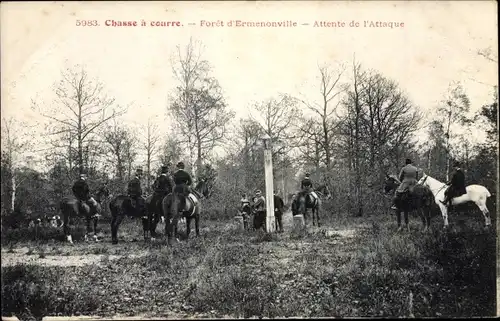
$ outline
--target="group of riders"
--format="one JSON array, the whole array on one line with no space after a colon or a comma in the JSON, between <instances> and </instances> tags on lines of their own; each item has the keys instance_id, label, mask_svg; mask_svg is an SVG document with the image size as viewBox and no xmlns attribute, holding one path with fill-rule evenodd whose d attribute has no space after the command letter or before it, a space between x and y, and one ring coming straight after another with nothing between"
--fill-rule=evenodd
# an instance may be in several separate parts
<instances>
[{"instance_id":1,"label":"group of riders","mask_svg":"<svg viewBox=\"0 0 500 321\"><path fill-rule=\"evenodd\" d=\"M401 182L398 188L396 189L391 208L396 210L396 202L406 193L411 193L419 178L418 175L418 169L413 163L411 159L406 159L405 165L401 170L399 176L399 181ZM448 188L444 191L445 199L440 202L444 205L450 208L452 199L467 193L466 191L465 178L464 172L462 171L460 162L456 161L453 164L454 171L449 182L447 182Z\"/></svg>"},{"instance_id":2,"label":"group of riders","mask_svg":"<svg viewBox=\"0 0 500 321\"><path fill-rule=\"evenodd\" d=\"M191 175L185 170L185 166L183 162L179 162L176 166L176 170L170 177L169 172L169 166L165 165L161 166L161 173L155 180L153 186L153 194L152 203L156 203L172 192L177 196L180 201L180 208L185 208L186 204L186 197L194 191L190 188L193 183ZM396 209L396 202L404 194L411 191L418 181L418 168L414 166L411 159L406 159L405 165L401 170L399 176L400 186L396 189L391 209ZM246 194L242 194L241 205L241 211L245 213L254 212L254 228L258 228L262 227L265 221L266 203L261 191L257 190L251 204ZM465 177L459 162L453 162L454 172L451 179L448 183L449 187L445 192L445 199L441 202L446 206L450 206L453 198L461 195L466 194ZM135 173L135 175L128 184L127 192L132 202L132 207L145 214L146 209L141 180L143 173L142 169L138 168ZM96 209L97 201L90 195L90 191L86 175L82 173L79 178L74 184L72 190L74 195L80 202L81 209L89 205L89 210ZM313 184L309 173L305 173L305 177L301 182L301 189L299 193L293 196L305 196L308 201L317 197L313 192ZM275 210L278 226L282 230L281 218L284 206L282 198L274 193L274 198ZM99 190L97 194L100 200L101 195L107 196L109 193L106 182Z\"/></svg>"},{"instance_id":3,"label":"group of riders","mask_svg":"<svg viewBox=\"0 0 500 321\"><path fill-rule=\"evenodd\" d=\"M185 170L185 166L183 162L179 162L176 166L177 170L170 177L168 165L162 165L160 174L155 180L153 184L153 194L152 203L156 204L171 192L175 193L180 201L180 208L185 208L186 204L186 198L192 191L191 186L193 182L191 175ZM141 179L143 175L143 169L137 168L134 177L128 182L127 189L127 193L131 200L131 206L137 211L145 215L146 209ZM80 202L80 209L86 210L85 206L89 206L89 210L96 213L97 202L90 194L90 190L87 181L87 175L81 174L78 180L74 183L72 188L73 194ZM107 188L107 183L106 181L97 193L99 200L103 196L109 196L109 191Z\"/></svg>"}]
</instances>

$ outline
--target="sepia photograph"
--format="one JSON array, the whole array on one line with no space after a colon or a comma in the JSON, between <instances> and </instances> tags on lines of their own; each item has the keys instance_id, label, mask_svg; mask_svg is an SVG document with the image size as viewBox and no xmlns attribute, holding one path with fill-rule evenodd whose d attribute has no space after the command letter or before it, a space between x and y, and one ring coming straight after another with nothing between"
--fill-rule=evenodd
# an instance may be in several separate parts
<instances>
[{"instance_id":1,"label":"sepia photograph","mask_svg":"<svg viewBox=\"0 0 500 321\"><path fill-rule=\"evenodd\" d=\"M314 318L453 318L492 317L500 315L497 236L498 164L498 30L496 1L44 1L21 2L1 2L1 242L2 320L100 320Z\"/></svg>"}]
</instances>

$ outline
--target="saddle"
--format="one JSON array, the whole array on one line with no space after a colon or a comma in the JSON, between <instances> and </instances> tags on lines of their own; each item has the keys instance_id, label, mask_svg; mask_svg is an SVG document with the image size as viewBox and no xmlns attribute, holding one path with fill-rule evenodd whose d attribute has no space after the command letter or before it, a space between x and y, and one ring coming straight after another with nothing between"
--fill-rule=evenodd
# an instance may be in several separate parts
<instances>
[{"instance_id":1,"label":"saddle","mask_svg":"<svg viewBox=\"0 0 500 321\"><path fill-rule=\"evenodd\" d=\"M195 208L199 201L196 195L195 194L190 192L185 198L186 198L185 207L183 211L186 212L191 212L190 215L194 214Z\"/></svg>"},{"instance_id":2,"label":"saddle","mask_svg":"<svg viewBox=\"0 0 500 321\"><path fill-rule=\"evenodd\" d=\"M82 200L79 200L79 210L85 213L90 213L90 209L91 210L89 203L88 205L87 202Z\"/></svg>"},{"instance_id":3,"label":"saddle","mask_svg":"<svg viewBox=\"0 0 500 321\"><path fill-rule=\"evenodd\" d=\"M317 192L311 191L310 193L306 194L306 200L309 200L311 204L315 204L315 203L319 197L318 196L316 193Z\"/></svg>"}]
</instances>

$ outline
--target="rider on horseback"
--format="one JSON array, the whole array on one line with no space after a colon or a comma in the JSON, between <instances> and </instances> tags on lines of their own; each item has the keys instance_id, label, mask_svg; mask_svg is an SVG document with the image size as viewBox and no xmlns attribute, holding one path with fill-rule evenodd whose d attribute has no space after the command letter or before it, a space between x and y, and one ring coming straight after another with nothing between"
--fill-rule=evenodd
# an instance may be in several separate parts
<instances>
[{"instance_id":1,"label":"rider on horseback","mask_svg":"<svg viewBox=\"0 0 500 321\"><path fill-rule=\"evenodd\" d=\"M417 183L418 170L412 163L411 159L406 159L406 164L402 169L399 176L401 183L395 192L395 195L393 199L393 204L391 209L396 209L396 200L400 198L403 194L411 190L413 186Z\"/></svg>"},{"instance_id":2,"label":"rider on horseback","mask_svg":"<svg viewBox=\"0 0 500 321\"><path fill-rule=\"evenodd\" d=\"M140 210L141 212L145 212L145 209L146 210L144 205L145 201L141 194L143 193L142 188L141 179L143 172L141 168L136 169L136 173L135 177L128 183L128 186L127 191L129 196L136 204L136 209Z\"/></svg>"},{"instance_id":3,"label":"rider on horseback","mask_svg":"<svg viewBox=\"0 0 500 321\"><path fill-rule=\"evenodd\" d=\"M186 205L186 198L189 194L191 190L189 189L192 184L192 178L190 174L184 169L185 167L183 162L179 162L177 165L178 170L174 173L173 178L175 184L174 191L175 195L179 198L180 202L180 208L184 209Z\"/></svg>"},{"instance_id":4,"label":"rider on horseback","mask_svg":"<svg viewBox=\"0 0 500 321\"><path fill-rule=\"evenodd\" d=\"M464 173L461 169L460 162L455 162L453 166L455 170L450 181L446 184L449 186L445 192L445 199L441 203L448 206L451 206L451 202L454 197L457 197L467 193L465 183L465 177Z\"/></svg>"},{"instance_id":5,"label":"rider on horseback","mask_svg":"<svg viewBox=\"0 0 500 321\"><path fill-rule=\"evenodd\" d=\"M162 165L161 168L161 173L156 179L153 185L154 192L153 197L152 203L154 204L158 201L162 199L168 194L172 191L173 184L168 174L168 169L170 168L166 165Z\"/></svg>"},{"instance_id":6,"label":"rider on horseback","mask_svg":"<svg viewBox=\"0 0 500 321\"><path fill-rule=\"evenodd\" d=\"M301 195L306 197L310 195L313 186L310 178L310 174L307 172L305 173L305 177L301 182L301 191L300 193Z\"/></svg>"},{"instance_id":7,"label":"rider on horseback","mask_svg":"<svg viewBox=\"0 0 500 321\"><path fill-rule=\"evenodd\" d=\"M75 197L79 200L80 204L80 209L84 208L84 204L88 205L90 210L96 212L97 204L95 200L90 196L90 190L87 182L86 181L86 175L82 173L83 174L80 174L79 178L74 184L72 188L73 193Z\"/></svg>"}]
</instances>

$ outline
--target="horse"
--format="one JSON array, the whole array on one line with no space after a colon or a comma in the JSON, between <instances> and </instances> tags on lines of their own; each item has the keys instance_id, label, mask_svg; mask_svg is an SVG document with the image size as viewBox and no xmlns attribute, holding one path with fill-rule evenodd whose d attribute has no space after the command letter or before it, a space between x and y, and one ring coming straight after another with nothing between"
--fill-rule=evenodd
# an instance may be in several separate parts
<instances>
[{"instance_id":1,"label":"horse","mask_svg":"<svg viewBox=\"0 0 500 321\"><path fill-rule=\"evenodd\" d=\"M205 198L211 194L204 181L200 181L190 193L186 198L186 206L183 210L179 208L179 201L174 193L170 193L163 198L162 203L162 210L165 216L165 235L168 235L169 244L174 233L177 238L178 234L178 222L181 215L186 219L186 238L189 239L191 221L194 217L195 223L195 228L196 236L200 236L199 229L199 224L201 208L200 199Z\"/></svg>"},{"instance_id":2,"label":"horse","mask_svg":"<svg viewBox=\"0 0 500 321\"><path fill-rule=\"evenodd\" d=\"M485 221L485 227L488 228L491 224L491 218L486 203L488 198L491 197L491 193L484 186L476 184L466 186L466 191L467 193L457 197L452 198L451 203L452 206L472 202L482 211ZM432 192L435 198L435 202L439 207L441 211L444 222L444 228L449 227L448 216L448 207L441 202L445 200L445 191L449 186L424 173L418 183L427 186Z\"/></svg>"},{"instance_id":3,"label":"horse","mask_svg":"<svg viewBox=\"0 0 500 321\"><path fill-rule=\"evenodd\" d=\"M249 204L245 204L241 209L240 212L243 218L244 228L246 230L247 230L251 227L249 225L250 217L252 213L252 209L250 205Z\"/></svg>"},{"instance_id":4,"label":"horse","mask_svg":"<svg viewBox=\"0 0 500 321\"><path fill-rule=\"evenodd\" d=\"M298 206L298 213L303 214L305 223L307 226L307 209L311 209L312 213L313 227L316 221L318 228L320 225L319 218L319 211L321 204L321 200L316 191L313 191L305 195L300 193L299 194L295 201L297 202Z\"/></svg>"},{"instance_id":5,"label":"horse","mask_svg":"<svg viewBox=\"0 0 500 321\"><path fill-rule=\"evenodd\" d=\"M84 216L86 220L86 228L85 241L89 240L88 239L88 235L91 231L91 220L93 223L93 237L96 242L98 241L97 233L97 229L98 219L100 215L101 211L101 207L99 203L95 202L94 207L91 207L85 203L81 205L80 201L74 197L65 197L60 203L60 207L63 217L63 228L64 234L69 242L73 244L71 232L70 224L74 218Z\"/></svg>"},{"instance_id":6,"label":"horse","mask_svg":"<svg viewBox=\"0 0 500 321\"><path fill-rule=\"evenodd\" d=\"M111 224L112 244L118 244L118 238L117 236L119 227L123 219L127 216L133 218L142 218L144 240L148 241L149 225L149 219L147 214L144 214L132 205L132 199L130 196L121 194L115 197L109 203L109 207L112 217ZM145 205L144 211L148 211L147 210L145 201L144 207Z\"/></svg>"},{"instance_id":7,"label":"horse","mask_svg":"<svg viewBox=\"0 0 500 321\"><path fill-rule=\"evenodd\" d=\"M409 232L409 221L408 214L413 211L417 211L422 220L424 233L430 229L432 210L432 205L434 202L434 196L429 188L421 184L417 184L411 187L411 190L404 193L395 201L397 219L398 231L401 231L401 212L404 212L404 216L406 228ZM401 183L396 176L386 174L384 190L386 194L393 193Z\"/></svg>"},{"instance_id":8,"label":"horse","mask_svg":"<svg viewBox=\"0 0 500 321\"><path fill-rule=\"evenodd\" d=\"M162 207L162 201L164 197L156 197L155 199L154 194L146 198L146 206L148 214L148 222L150 230L150 236L153 238L157 236L156 230L157 226L160 221L164 221L164 215ZM171 193L171 189L167 194Z\"/></svg>"}]
</instances>

